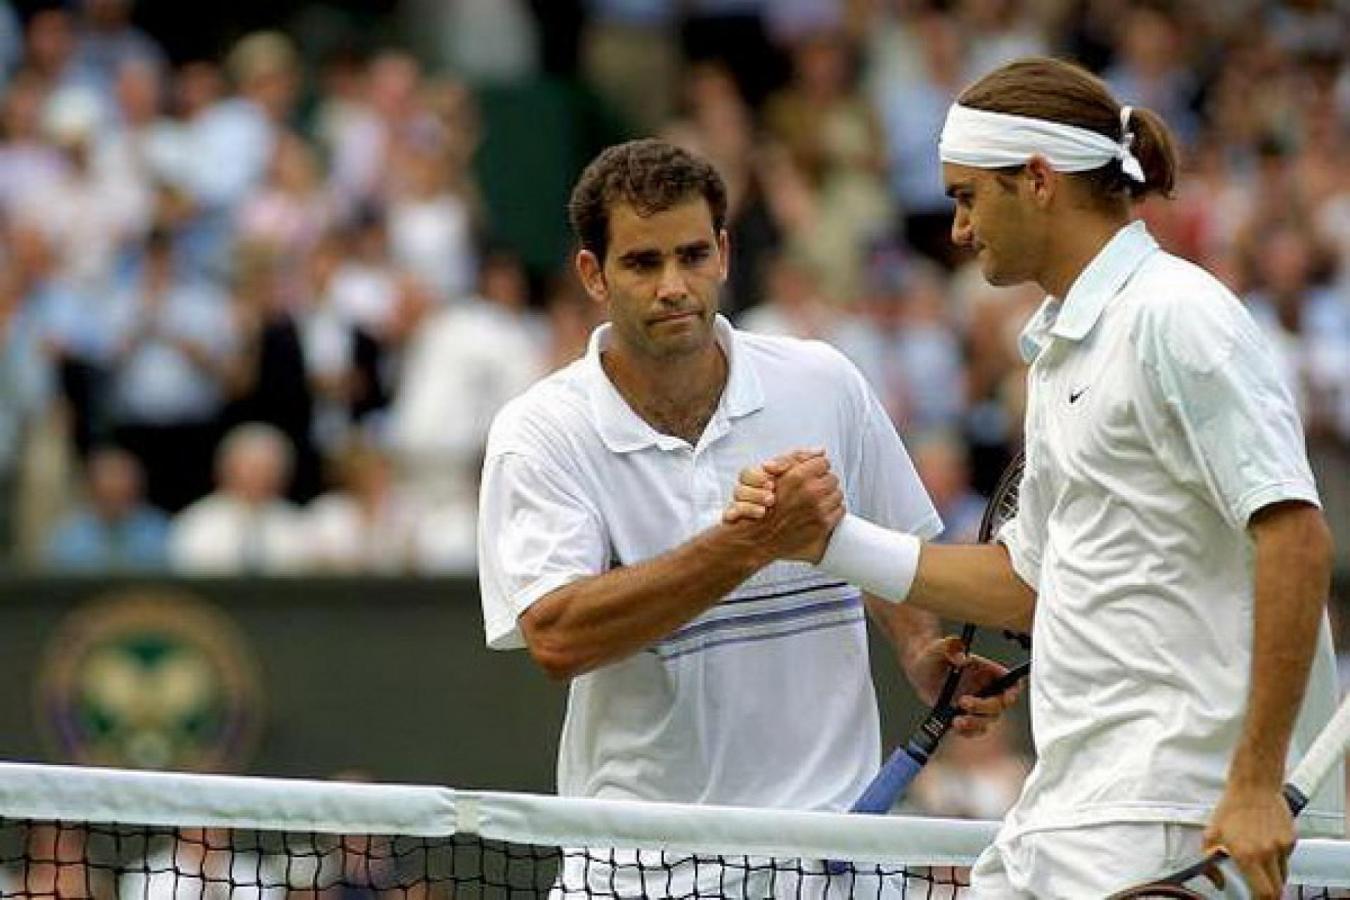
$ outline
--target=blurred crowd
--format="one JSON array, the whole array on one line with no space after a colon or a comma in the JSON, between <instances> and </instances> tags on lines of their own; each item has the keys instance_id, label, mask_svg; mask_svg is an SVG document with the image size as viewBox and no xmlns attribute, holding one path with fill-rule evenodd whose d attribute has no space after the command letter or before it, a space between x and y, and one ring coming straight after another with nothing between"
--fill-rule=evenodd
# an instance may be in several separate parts
<instances>
[{"instance_id":1,"label":"blurred crowd","mask_svg":"<svg viewBox=\"0 0 1350 900\"><path fill-rule=\"evenodd\" d=\"M722 308L744 328L828 340L855 359L894 416L956 540L972 536L986 490L1019 437L1021 400L1016 331L1041 299L1034 289L991 289L953 248L934 144L948 104L974 77L1026 54L1068 55L1097 71L1123 100L1161 112L1182 140L1185 170L1177 198L1141 209L1163 245L1218 272L1270 332L1317 447L1350 446L1350 3L1340 0L586 0L560 4L512 0L403 0L406 39L378 46L359 36L318 55L286 27L240 35L216 59L178 59L170 37L141 30L131 0L0 6L0 555L12 565L87 571L168 568L188 572L442 572L472 569L476 481L486 430L497 407L533 380L578 356L601 313L570 277L566 251L542 271L500 237L512 218L559 219L562 209L494 205L481 184L482 92L559 79L594 98L625 136L660 135L710 156L729 183L733 268Z\"/></svg>"}]
</instances>

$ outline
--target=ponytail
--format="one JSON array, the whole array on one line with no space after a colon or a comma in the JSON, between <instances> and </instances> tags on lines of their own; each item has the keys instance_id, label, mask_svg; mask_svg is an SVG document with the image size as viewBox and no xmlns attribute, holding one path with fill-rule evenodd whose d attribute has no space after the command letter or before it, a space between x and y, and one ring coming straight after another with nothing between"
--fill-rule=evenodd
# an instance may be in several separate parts
<instances>
[{"instance_id":1,"label":"ponytail","mask_svg":"<svg viewBox=\"0 0 1350 900\"><path fill-rule=\"evenodd\" d=\"M1157 194L1169 198L1174 196L1178 166L1178 154L1174 137L1160 116L1148 109L1133 108L1128 125L1134 136L1132 150L1144 172L1146 180L1142 183L1127 180L1131 199L1141 199L1150 194Z\"/></svg>"}]
</instances>

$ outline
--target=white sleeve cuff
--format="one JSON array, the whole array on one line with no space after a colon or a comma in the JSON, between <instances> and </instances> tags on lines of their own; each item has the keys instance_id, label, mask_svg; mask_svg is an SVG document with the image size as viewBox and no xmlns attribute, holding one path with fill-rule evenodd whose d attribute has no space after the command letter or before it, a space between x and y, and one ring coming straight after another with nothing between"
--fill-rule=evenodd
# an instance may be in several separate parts
<instances>
[{"instance_id":1,"label":"white sleeve cuff","mask_svg":"<svg viewBox=\"0 0 1350 900\"><path fill-rule=\"evenodd\" d=\"M843 579L880 598L897 603L905 601L916 576L921 546L920 539L910 534L887 529L848 513L834 530L819 566L821 570Z\"/></svg>"}]
</instances>

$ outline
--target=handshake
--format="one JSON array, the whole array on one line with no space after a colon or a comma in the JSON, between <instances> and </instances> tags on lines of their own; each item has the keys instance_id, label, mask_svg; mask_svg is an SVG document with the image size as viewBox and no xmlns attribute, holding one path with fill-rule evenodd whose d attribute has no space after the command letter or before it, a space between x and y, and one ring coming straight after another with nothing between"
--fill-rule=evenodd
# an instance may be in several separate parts
<instances>
[{"instance_id":1,"label":"handshake","mask_svg":"<svg viewBox=\"0 0 1350 900\"><path fill-rule=\"evenodd\" d=\"M780 559L803 560L880 598L900 603L908 597L918 572L922 544L916 536L884 528L847 513L839 483L823 450L794 451L741 471L732 499L723 513L723 522L745 544L748 551L760 555L765 563Z\"/></svg>"},{"instance_id":2,"label":"handshake","mask_svg":"<svg viewBox=\"0 0 1350 900\"><path fill-rule=\"evenodd\" d=\"M831 471L829 461L823 450L800 450L779 456L741 471L732 499L723 512L723 522L738 529L743 537L774 559L793 559L818 564L824 555L835 528L845 516L844 497L837 477Z\"/></svg>"}]
</instances>

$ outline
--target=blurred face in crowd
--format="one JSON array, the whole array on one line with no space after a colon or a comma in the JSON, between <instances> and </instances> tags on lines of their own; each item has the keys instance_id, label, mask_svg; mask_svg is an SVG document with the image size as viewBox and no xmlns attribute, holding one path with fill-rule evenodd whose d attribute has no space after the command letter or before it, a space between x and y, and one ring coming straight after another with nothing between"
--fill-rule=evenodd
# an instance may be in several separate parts
<instances>
[{"instance_id":1,"label":"blurred face in crowd","mask_svg":"<svg viewBox=\"0 0 1350 900\"><path fill-rule=\"evenodd\" d=\"M75 36L71 17L66 11L58 9L47 9L34 14L28 25L26 59L33 68L48 75L58 74L75 50Z\"/></svg>"},{"instance_id":2,"label":"blurred face in crowd","mask_svg":"<svg viewBox=\"0 0 1350 900\"><path fill-rule=\"evenodd\" d=\"M266 439L250 439L239 442L230 448L222 461L221 479L224 492L247 504L258 505L271 501L280 496L288 476L288 462L285 449Z\"/></svg>"},{"instance_id":3,"label":"blurred face in crowd","mask_svg":"<svg viewBox=\"0 0 1350 900\"><path fill-rule=\"evenodd\" d=\"M98 28L106 30L114 30L126 26L130 20L131 4L130 0L86 0L83 4L86 22Z\"/></svg>"},{"instance_id":4,"label":"blurred face in crowd","mask_svg":"<svg viewBox=\"0 0 1350 900\"><path fill-rule=\"evenodd\" d=\"M1045 173L1031 173L1032 163L1017 173L1008 174L949 163L943 163L943 177L946 193L956 202L951 237L955 244L974 253L985 277L993 285L1009 286L1037 279L1045 258L1046 220L1042 192L1033 181Z\"/></svg>"},{"instance_id":5,"label":"blurred face in crowd","mask_svg":"<svg viewBox=\"0 0 1350 900\"><path fill-rule=\"evenodd\" d=\"M715 230L709 205L699 196L643 217L627 202L616 203L609 210L609 246L603 261L586 249L577 254L577 269L591 298L604 304L613 325L615 349L632 357L653 360L668 360L704 353L714 346L713 322L717 311L719 290L727 275L728 236Z\"/></svg>"},{"instance_id":6,"label":"blurred face in crowd","mask_svg":"<svg viewBox=\"0 0 1350 900\"><path fill-rule=\"evenodd\" d=\"M1309 286L1313 267L1313 251L1307 238L1296 229L1281 228L1269 237L1259 257L1261 280L1271 293L1279 297L1289 297L1300 299Z\"/></svg>"},{"instance_id":7,"label":"blurred face in crowd","mask_svg":"<svg viewBox=\"0 0 1350 900\"><path fill-rule=\"evenodd\" d=\"M90 502L99 515L106 519L117 519L132 511L140 498L142 482L139 465L129 454L116 450L107 450L95 454L90 458L88 475Z\"/></svg>"},{"instance_id":8,"label":"blurred face in crowd","mask_svg":"<svg viewBox=\"0 0 1350 900\"><path fill-rule=\"evenodd\" d=\"M118 106L124 119L131 124L144 124L154 121L159 113L161 89L159 75L153 64L139 60L132 60L121 65L117 71L116 92Z\"/></svg>"},{"instance_id":9,"label":"blurred face in crowd","mask_svg":"<svg viewBox=\"0 0 1350 900\"><path fill-rule=\"evenodd\" d=\"M201 61L186 64L180 67L176 76L175 91L176 106L182 116L190 118L216 102L223 96L225 88L223 77L219 69L214 63Z\"/></svg>"}]
</instances>

